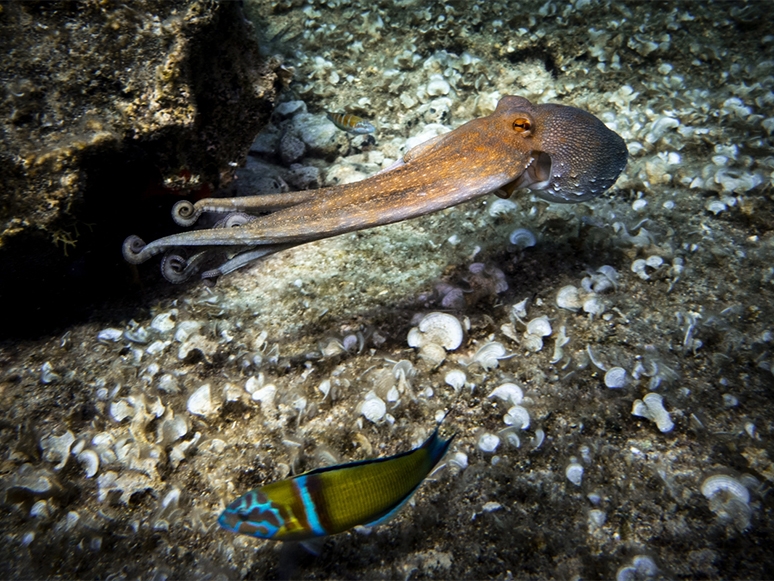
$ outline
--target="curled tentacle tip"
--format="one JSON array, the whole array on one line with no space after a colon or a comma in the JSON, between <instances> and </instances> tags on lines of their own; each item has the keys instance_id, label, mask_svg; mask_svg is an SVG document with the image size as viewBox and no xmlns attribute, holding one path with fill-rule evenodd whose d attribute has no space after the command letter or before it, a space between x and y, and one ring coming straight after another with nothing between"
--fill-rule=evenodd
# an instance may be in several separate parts
<instances>
[{"instance_id":1,"label":"curled tentacle tip","mask_svg":"<svg viewBox=\"0 0 774 581\"><path fill-rule=\"evenodd\" d=\"M187 259L182 256L170 252L163 257L161 265L161 271L166 280L177 285L185 281L198 271L201 264L208 254L208 251L204 250L195 254L191 258Z\"/></svg>"},{"instance_id":2,"label":"curled tentacle tip","mask_svg":"<svg viewBox=\"0 0 774 581\"><path fill-rule=\"evenodd\" d=\"M147 257L142 256L142 252L146 246L145 242L142 239L135 235L131 235L125 239L122 248L123 257L124 257L126 261L132 264L139 264L145 261Z\"/></svg>"},{"instance_id":3,"label":"curled tentacle tip","mask_svg":"<svg viewBox=\"0 0 774 581\"><path fill-rule=\"evenodd\" d=\"M174 284L182 283L190 277L191 271L188 267L188 262L182 256L171 254L166 256L162 259L161 272L165 279Z\"/></svg>"},{"instance_id":4,"label":"curled tentacle tip","mask_svg":"<svg viewBox=\"0 0 774 581\"><path fill-rule=\"evenodd\" d=\"M172 214L173 219L178 225L187 227L193 225L197 220L200 214L192 203L186 200L182 200L173 205Z\"/></svg>"}]
</instances>

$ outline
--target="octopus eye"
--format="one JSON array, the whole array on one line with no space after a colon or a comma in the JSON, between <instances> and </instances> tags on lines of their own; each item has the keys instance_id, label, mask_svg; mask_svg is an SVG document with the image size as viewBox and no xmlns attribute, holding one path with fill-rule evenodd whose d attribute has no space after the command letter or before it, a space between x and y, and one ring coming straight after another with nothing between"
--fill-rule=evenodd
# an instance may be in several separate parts
<instances>
[{"instance_id":1,"label":"octopus eye","mask_svg":"<svg viewBox=\"0 0 774 581\"><path fill-rule=\"evenodd\" d=\"M513 128L517 133L521 133L530 131L531 127L531 122L528 118L524 117L517 117L513 122Z\"/></svg>"}]
</instances>

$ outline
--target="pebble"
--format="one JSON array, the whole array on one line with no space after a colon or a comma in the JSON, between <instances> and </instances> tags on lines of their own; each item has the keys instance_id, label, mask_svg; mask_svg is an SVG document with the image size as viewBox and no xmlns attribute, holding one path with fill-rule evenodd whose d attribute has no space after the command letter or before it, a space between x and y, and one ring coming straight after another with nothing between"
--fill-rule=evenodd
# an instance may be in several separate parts
<instances>
[{"instance_id":1,"label":"pebble","mask_svg":"<svg viewBox=\"0 0 774 581\"><path fill-rule=\"evenodd\" d=\"M361 413L365 418L374 423L381 421L385 417L386 411L386 404L382 399L373 394L365 400L361 406Z\"/></svg>"},{"instance_id":2,"label":"pebble","mask_svg":"<svg viewBox=\"0 0 774 581\"><path fill-rule=\"evenodd\" d=\"M647 205L648 204L647 200L641 198L636 200L632 203L632 209L636 211L640 211L644 209Z\"/></svg>"},{"instance_id":3,"label":"pebble","mask_svg":"<svg viewBox=\"0 0 774 581\"><path fill-rule=\"evenodd\" d=\"M123 336L123 332L121 329L111 328L107 328L100 331L97 335L97 339L101 341L111 341L116 342L120 340Z\"/></svg>"},{"instance_id":4,"label":"pebble","mask_svg":"<svg viewBox=\"0 0 774 581\"><path fill-rule=\"evenodd\" d=\"M161 313L154 317L151 322L150 327L156 331L163 334L170 332L175 328L177 312L176 310L172 310L172 311Z\"/></svg>"},{"instance_id":5,"label":"pebble","mask_svg":"<svg viewBox=\"0 0 774 581\"><path fill-rule=\"evenodd\" d=\"M581 485L584 471L583 466L577 462L577 461L574 457L566 468L565 473L567 479L573 484L578 487Z\"/></svg>"},{"instance_id":6,"label":"pebble","mask_svg":"<svg viewBox=\"0 0 774 581\"><path fill-rule=\"evenodd\" d=\"M187 410L192 414L201 416L205 416L213 412L214 408L211 396L211 389L209 384L204 384L193 393L189 398L187 402Z\"/></svg>"},{"instance_id":7,"label":"pebble","mask_svg":"<svg viewBox=\"0 0 774 581\"><path fill-rule=\"evenodd\" d=\"M496 435L486 432L479 437L478 442L478 446L480 450L486 453L491 453L495 451L498 447L500 443L500 438Z\"/></svg>"},{"instance_id":8,"label":"pebble","mask_svg":"<svg viewBox=\"0 0 774 581\"><path fill-rule=\"evenodd\" d=\"M170 445L186 435L188 431L188 424L182 416L177 416L163 421L159 430L160 439L163 445Z\"/></svg>"}]
</instances>

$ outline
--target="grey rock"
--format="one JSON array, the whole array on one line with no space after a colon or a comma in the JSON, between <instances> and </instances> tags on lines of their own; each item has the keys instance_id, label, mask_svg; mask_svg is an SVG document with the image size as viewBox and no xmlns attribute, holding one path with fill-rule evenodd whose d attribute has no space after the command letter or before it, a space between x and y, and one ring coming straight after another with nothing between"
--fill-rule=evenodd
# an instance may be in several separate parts
<instances>
[{"instance_id":1,"label":"grey rock","mask_svg":"<svg viewBox=\"0 0 774 581\"><path fill-rule=\"evenodd\" d=\"M276 153L279 146L280 130L274 125L268 125L265 129L258 134L250 147L250 152L259 155L273 155Z\"/></svg>"},{"instance_id":2,"label":"grey rock","mask_svg":"<svg viewBox=\"0 0 774 581\"><path fill-rule=\"evenodd\" d=\"M274 114L276 118L282 120L290 118L299 113L307 113L307 107L305 102L300 100L295 100L293 101L287 101L279 104L275 107Z\"/></svg>"},{"instance_id":3,"label":"grey rock","mask_svg":"<svg viewBox=\"0 0 774 581\"><path fill-rule=\"evenodd\" d=\"M305 166L298 164L294 164L288 174L288 181L294 188L299 190L314 189L321 187L322 181L321 171L317 167L311 166Z\"/></svg>"},{"instance_id":4,"label":"grey rock","mask_svg":"<svg viewBox=\"0 0 774 581\"><path fill-rule=\"evenodd\" d=\"M287 132L280 141L279 148L280 156L284 163L289 165L303 157L306 151L306 146L302 140Z\"/></svg>"},{"instance_id":5,"label":"grey rock","mask_svg":"<svg viewBox=\"0 0 774 581\"><path fill-rule=\"evenodd\" d=\"M293 132L303 141L311 155L319 157L331 158L337 155L344 155L349 147L346 133L338 129L323 115L305 113L296 115L292 120Z\"/></svg>"}]
</instances>

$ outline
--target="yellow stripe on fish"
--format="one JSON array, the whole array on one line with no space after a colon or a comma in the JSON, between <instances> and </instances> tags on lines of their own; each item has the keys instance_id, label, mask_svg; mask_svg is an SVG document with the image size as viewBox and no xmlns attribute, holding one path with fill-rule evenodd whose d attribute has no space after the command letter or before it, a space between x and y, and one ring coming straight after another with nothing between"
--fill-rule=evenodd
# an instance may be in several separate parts
<instances>
[{"instance_id":1,"label":"yellow stripe on fish","mask_svg":"<svg viewBox=\"0 0 774 581\"><path fill-rule=\"evenodd\" d=\"M356 115L344 113L335 113L327 112L326 115L329 120L340 129L357 135L371 133L375 132L375 127L368 121Z\"/></svg>"},{"instance_id":2,"label":"yellow stripe on fish","mask_svg":"<svg viewBox=\"0 0 774 581\"><path fill-rule=\"evenodd\" d=\"M454 437L444 439L439 436L437 429L419 448L389 457L373 459L317 469L295 477L266 485L248 492L228 505L218 518L218 525L232 532L271 540L298 541L340 533L359 525L373 526L388 520L403 506L445 454Z\"/></svg>"}]
</instances>

